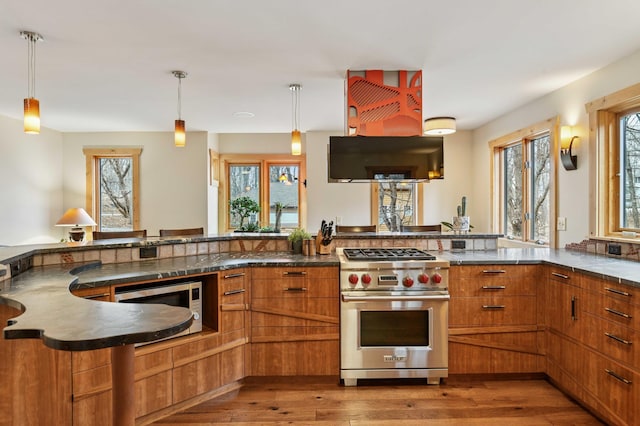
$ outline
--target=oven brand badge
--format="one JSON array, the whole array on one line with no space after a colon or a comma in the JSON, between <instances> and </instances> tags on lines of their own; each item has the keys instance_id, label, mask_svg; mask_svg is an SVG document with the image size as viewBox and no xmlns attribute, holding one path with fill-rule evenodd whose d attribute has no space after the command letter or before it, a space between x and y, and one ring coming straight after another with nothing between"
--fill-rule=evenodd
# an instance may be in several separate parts
<instances>
[{"instance_id":1,"label":"oven brand badge","mask_svg":"<svg viewBox=\"0 0 640 426\"><path fill-rule=\"evenodd\" d=\"M406 361L406 355L385 355L384 358L384 362L391 362Z\"/></svg>"}]
</instances>

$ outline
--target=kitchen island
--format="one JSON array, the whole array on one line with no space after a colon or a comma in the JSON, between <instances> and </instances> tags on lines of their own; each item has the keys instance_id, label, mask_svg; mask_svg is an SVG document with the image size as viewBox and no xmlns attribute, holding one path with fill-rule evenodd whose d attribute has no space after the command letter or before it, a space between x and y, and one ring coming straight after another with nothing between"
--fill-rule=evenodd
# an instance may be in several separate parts
<instances>
[{"instance_id":1,"label":"kitchen island","mask_svg":"<svg viewBox=\"0 0 640 426\"><path fill-rule=\"evenodd\" d=\"M109 242L104 250L114 251L130 261L102 263L89 259L93 256L83 256L83 262L48 264L47 256L56 256L62 259L79 252L88 253L95 251L95 246L88 245L78 249L67 247L49 247L27 250L14 248L0 249L0 257L7 255L1 250L10 250L7 264L28 265L11 278L4 279L0 298L6 304L15 307L18 300L20 305L33 313L27 328L38 329L30 321L37 317L37 311L55 311L55 305L70 307L63 315L42 314L45 321L41 328L84 328L87 333L81 335L90 342L91 320L100 309L121 309L118 304L89 301L74 297L68 292L90 292L95 289L108 288L152 280L167 280L193 276L216 277L214 282L222 288L222 277L231 274L225 272L242 270L246 274L243 284L250 294L251 280L250 271L259 268L296 268L301 271L310 268L326 268L327 272L338 268L338 260L332 255L307 257L278 249L277 243L272 245L273 251L253 250L262 246L257 240L245 239L241 245L250 246L251 250L222 252L219 248L231 248L236 244L232 238L207 237L171 243L173 253L182 255L152 259L135 259L131 252L154 245L162 252L163 243L141 241ZM169 413L239 386L243 377L253 375L267 360L251 359L251 346L261 347L260 352L254 352L253 356L274 356L266 347L274 347L268 339L249 334L251 319L249 295L239 303L222 303L227 307L218 312L220 322L232 317L241 324L225 331L223 322L217 324L218 329L208 329L200 336L188 336L136 349L136 361L166 354L173 364L184 365L178 369L161 369L158 364L150 370L136 371L136 390L146 389L158 380L186 380L194 374L207 375L200 369L206 366L217 366L217 373L224 376L226 369L221 363L229 366L238 359L245 360L235 368L236 372L229 380L218 382L219 386L207 387L205 391L189 391L179 398L181 390L174 386L173 397L169 397L164 404L151 404L144 410L138 409L138 422L151 421ZM438 251L436 256L449 260L453 271L458 267L490 265L528 266L544 268L560 268L564 272L580 274L580 281L590 280L635 288L640 286L640 263L571 251L542 249L484 249L486 250ZM535 347L536 372L550 372L549 377L560 387L568 390L593 411L609 413L593 401L592 395L575 391L576 387L567 375L571 368L559 362L560 355L551 353L549 357L545 343ZM83 396L70 384L67 392L75 396L75 404L72 409L69 401L59 402L70 406L63 414L63 418L74 418L76 405L86 413L93 402L110 400L102 394L110 391L110 385L90 391ZM555 332L555 324L548 324L543 312L538 318L533 332L537 337L548 335L557 343L567 335L562 332ZM5 339L13 332L21 333L20 327L26 323L24 315L18 315L18 310L6 318L15 318L16 322L5 329ZM464 331L472 327L463 324L451 333L454 344L469 343ZM536 285L543 289L549 281L546 269L534 269ZM336 346L336 338L329 333L315 337L333 351ZM17 359L11 367L2 370L3 378L11 379L16 371L22 371ZM500 348L475 341L472 346L492 351L510 349L507 344ZM417 237L394 236L401 239L402 243L430 244ZM542 289L537 297L544 303L552 300ZM568 341L577 351L583 344L578 338ZM358 243L365 237L359 236L355 239L344 238L345 244ZM51 362L53 366L67 365L67 361L57 359ZM88 371L98 371L93 368L73 374L80 379ZM328 317L325 324L330 327L336 324ZM218 246L218 253L210 253L213 244ZM453 299L456 282L451 281ZM190 346L194 347L183 355L178 355ZM31 264L26 260L25 253L32 257ZM388 239L376 240L381 244L388 243ZM296 369L280 369L285 374ZM180 244L184 244L184 250L174 248ZM48 294L59 294L54 298L47 298ZM475 331L480 335L484 331L476 327ZM72 367L64 367L68 371L71 375ZM185 255L194 249L196 254ZM162 370L162 375L151 372ZM589 352L588 342L583 345ZM515 332L510 328L501 331ZM104 306L99 309L86 308ZM17 337L39 337L22 335ZM42 259L34 262L33 257ZM8 339L0 345L7 345ZM84 349L68 347L63 349ZM209 376L212 381L218 380Z\"/></svg>"}]
</instances>

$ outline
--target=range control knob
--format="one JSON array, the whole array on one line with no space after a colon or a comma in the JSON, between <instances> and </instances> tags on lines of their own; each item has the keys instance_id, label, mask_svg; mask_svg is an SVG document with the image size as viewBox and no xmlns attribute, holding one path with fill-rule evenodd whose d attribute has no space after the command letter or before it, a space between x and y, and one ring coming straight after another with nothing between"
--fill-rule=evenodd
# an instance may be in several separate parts
<instances>
[{"instance_id":1,"label":"range control knob","mask_svg":"<svg viewBox=\"0 0 640 426\"><path fill-rule=\"evenodd\" d=\"M423 273L420 273L417 278L419 283L424 284L428 283L429 281L429 277L427 274Z\"/></svg>"},{"instance_id":2,"label":"range control knob","mask_svg":"<svg viewBox=\"0 0 640 426\"><path fill-rule=\"evenodd\" d=\"M353 274L353 273L349 275L348 280L351 285L354 285L358 283L359 279L357 274Z\"/></svg>"},{"instance_id":3,"label":"range control knob","mask_svg":"<svg viewBox=\"0 0 640 426\"><path fill-rule=\"evenodd\" d=\"M403 278L402 283L404 287L412 287L414 280L410 277L408 276Z\"/></svg>"},{"instance_id":4,"label":"range control knob","mask_svg":"<svg viewBox=\"0 0 640 426\"><path fill-rule=\"evenodd\" d=\"M442 281L442 276L438 273L434 273L432 277L432 283L435 284L440 284Z\"/></svg>"},{"instance_id":5,"label":"range control knob","mask_svg":"<svg viewBox=\"0 0 640 426\"><path fill-rule=\"evenodd\" d=\"M370 275L365 273L361 276L361 280L364 287L368 286L371 282L372 279Z\"/></svg>"}]
</instances>

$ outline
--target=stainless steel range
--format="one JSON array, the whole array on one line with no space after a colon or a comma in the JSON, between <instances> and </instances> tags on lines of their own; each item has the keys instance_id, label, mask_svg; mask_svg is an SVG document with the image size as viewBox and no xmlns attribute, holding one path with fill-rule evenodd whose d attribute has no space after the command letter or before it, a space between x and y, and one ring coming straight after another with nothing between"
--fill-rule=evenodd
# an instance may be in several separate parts
<instances>
[{"instance_id":1,"label":"stainless steel range","mask_svg":"<svg viewBox=\"0 0 640 426\"><path fill-rule=\"evenodd\" d=\"M448 376L448 274L449 262L414 248L336 248L340 262L341 310L340 334L341 356L341 378L346 386L356 386L358 379L397 378L426 378L429 384L438 384L441 378Z\"/></svg>"}]
</instances>

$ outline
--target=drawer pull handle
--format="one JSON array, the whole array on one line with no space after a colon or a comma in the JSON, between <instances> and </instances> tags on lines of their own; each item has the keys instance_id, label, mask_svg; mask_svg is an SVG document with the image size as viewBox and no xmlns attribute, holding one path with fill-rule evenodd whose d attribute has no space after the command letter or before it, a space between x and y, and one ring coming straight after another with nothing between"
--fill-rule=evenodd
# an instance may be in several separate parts
<instances>
[{"instance_id":1,"label":"drawer pull handle","mask_svg":"<svg viewBox=\"0 0 640 426\"><path fill-rule=\"evenodd\" d=\"M551 274L556 277L562 278L564 279L568 279L571 278L567 275L561 274L556 272L552 272Z\"/></svg>"},{"instance_id":2,"label":"drawer pull handle","mask_svg":"<svg viewBox=\"0 0 640 426\"><path fill-rule=\"evenodd\" d=\"M577 313L576 306L577 298L574 296L572 296L571 299L571 319L574 321L578 320L577 319Z\"/></svg>"},{"instance_id":3,"label":"drawer pull handle","mask_svg":"<svg viewBox=\"0 0 640 426\"><path fill-rule=\"evenodd\" d=\"M617 380L624 383L628 385L631 385L632 383L633 382L627 379L608 369L605 369L605 372Z\"/></svg>"},{"instance_id":4,"label":"drawer pull handle","mask_svg":"<svg viewBox=\"0 0 640 426\"><path fill-rule=\"evenodd\" d=\"M633 343L630 341L628 341L617 336L606 332L604 334L609 338L623 344L627 345L631 345Z\"/></svg>"},{"instance_id":5,"label":"drawer pull handle","mask_svg":"<svg viewBox=\"0 0 640 426\"><path fill-rule=\"evenodd\" d=\"M303 287L288 287L283 289L285 290L283 291L290 292L306 292L307 290L307 288Z\"/></svg>"},{"instance_id":6,"label":"drawer pull handle","mask_svg":"<svg viewBox=\"0 0 640 426\"><path fill-rule=\"evenodd\" d=\"M608 308L604 308L605 310L606 311L610 313L618 316L623 317L627 319L631 319L632 317L629 315L625 313L618 311L614 309Z\"/></svg>"},{"instance_id":7,"label":"drawer pull handle","mask_svg":"<svg viewBox=\"0 0 640 426\"><path fill-rule=\"evenodd\" d=\"M629 297L633 296L630 293L616 289L612 288L605 288L606 291L619 295Z\"/></svg>"},{"instance_id":8,"label":"drawer pull handle","mask_svg":"<svg viewBox=\"0 0 640 426\"><path fill-rule=\"evenodd\" d=\"M502 285L498 285L500 286L482 286L482 289L485 290L502 290L506 289L506 286Z\"/></svg>"},{"instance_id":9,"label":"drawer pull handle","mask_svg":"<svg viewBox=\"0 0 640 426\"><path fill-rule=\"evenodd\" d=\"M224 278L227 279L241 277L245 276L245 275L244 271L243 273L237 273L226 275L224 275Z\"/></svg>"},{"instance_id":10,"label":"drawer pull handle","mask_svg":"<svg viewBox=\"0 0 640 426\"><path fill-rule=\"evenodd\" d=\"M88 300L101 298L104 297L109 297L110 295L110 293L100 293L102 294L89 295L83 296L83 298Z\"/></svg>"},{"instance_id":11,"label":"drawer pull handle","mask_svg":"<svg viewBox=\"0 0 640 426\"><path fill-rule=\"evenodd\" d=\"M485 274L501 274L506 273L506 270L483 270L482 273Z\"/></svg>"},{"instance_id":12,"label":"drawer pull handle","mask_svg":"<svg viewBox=\"0 0 640 426\"><path fill-rule=\"evenodd\" d=\"M243 293L247 290L245 289L236 289L234 290L226 291L222 294L225 296L233 295Z\"/></svg>"},{"instance_id":13,"label":"drawer pull handle","mask_svg":"<svg viewBox=\"0 0 640 426\"><path fill-rule=\"evenodd\" d=\"M307 272L305 271L286 271L282 274L284 275L299 276L303 276L307 274Z\"/></svg>"},{"instance_id":14,"label":"drawer pull handle","mask_svg":"<svg viewBox=\"0 0 640 426\"><path fill-rule=\"evenodd\" d=\"M485 309L492 310L505 309L505 305L482 305L482 308Z\"/></svg>"}]
</instances>

